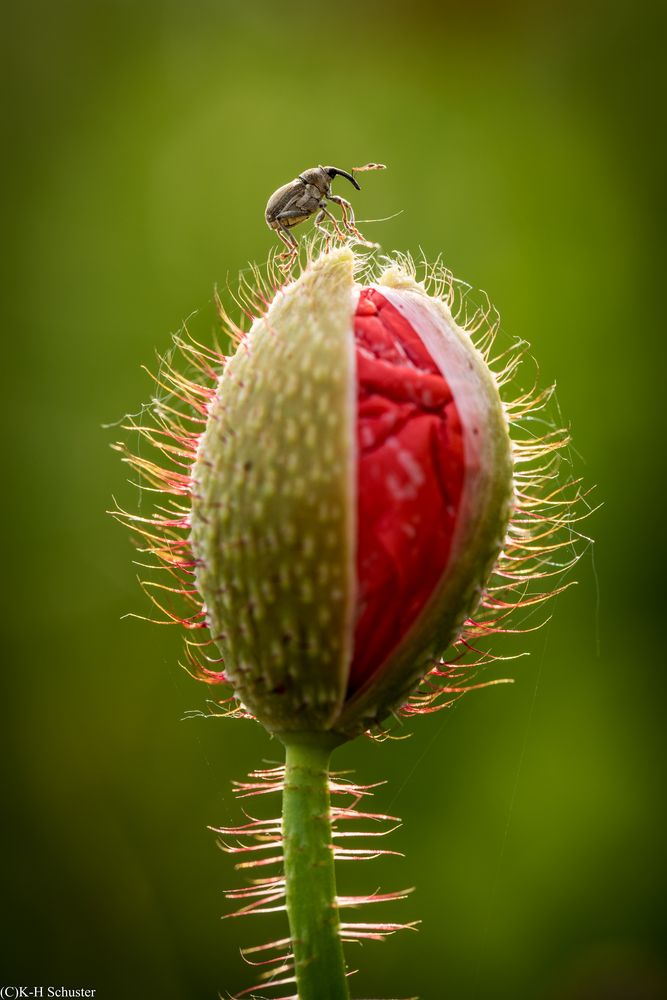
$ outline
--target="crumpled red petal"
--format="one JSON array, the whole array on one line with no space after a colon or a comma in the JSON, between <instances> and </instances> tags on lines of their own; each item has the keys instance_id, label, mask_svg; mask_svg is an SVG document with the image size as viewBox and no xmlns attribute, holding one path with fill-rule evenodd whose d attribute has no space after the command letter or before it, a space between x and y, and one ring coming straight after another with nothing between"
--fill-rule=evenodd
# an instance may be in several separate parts
<instances>
[{"instance_id":1,"label":"crumpled red petal","mask_svg":"<svg viewBox=\"0 0 667 1000\"><path fill-rule=\"evenodd\" d=\"M348 697L382 666L422 610L446 568L462 492L464 473L464 449L460 418L450 388L413 327L376 288L365 288L361 292L354 319L358 389L357 558L358 603Z\"/></svg>"}]
</instances>

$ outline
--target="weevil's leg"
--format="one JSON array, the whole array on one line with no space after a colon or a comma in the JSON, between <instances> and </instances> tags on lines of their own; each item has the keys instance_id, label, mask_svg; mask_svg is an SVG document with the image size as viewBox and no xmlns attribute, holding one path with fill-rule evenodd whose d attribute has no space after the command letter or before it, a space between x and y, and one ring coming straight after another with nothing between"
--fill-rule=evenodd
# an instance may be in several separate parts
<instances>
[{"instance_id":1,"label":"weevil's leg","mask_svg":"<svg viewBox=\"0 0 667 1000\"><path fill-rule=\"evenodd\" d=\"M323 215L329 219L333 226L335 233L341 241L344 241L346 237L344 231L340 228L336 219L328 210L324 204L320 202L320 211L318 215L320 222Z\"/></svg>"},{"instance_id":2,"label":"weevil's leg","mask_svg":"<svg viewBox=\"0 0 667 1000\"><path fill-rule=\"evenodd\" d=\"M278 260L286 262L280 265L283 271L288 271L292 266L298 254L298 242L289 229L278 219L278 225L275 230L278 236L288 249L288 252L279 255Z\"/></svg>"},{"instance_id":3,"label":"weevil's leg","mask_svg":"<svg viewBox=\"0 0 667 1000\"><path fill-rule=\"evenodd\" d=\"M277 220L278 224L275 231L283 243L287 246L290 251L295 251L298 247L298 242L292 233L280 218Z\"/></svg>"},{"instance_id":4,"label":"weevil's leg","mask_svg":"<svg viewBox=\"0 0 667 1000\"><path fill-rule=\"evenodd\" d=\"M340 196L329 194L327 199L334 202L341 206L343 226L346 230L355 236L361 244L370 247L377 247L378 244L367 241L356 227L354 214L352 206L350 202Z\"/></svg>"},{"instance_id":5,"label":"weevil's leg","mask_svg":"<svg viewBox=\"0 0 667 1000\"><path fill-rule=\"evenodd\" d=\"M331 240L331 233L322 224L322 220L324 219L325 215L324 211L320 210L314 220L314 224L317 229L325 235L325 251L330 250Z\"/></svg>"},{"instance_id":6,"label":"weevil's leg","mask_svg":"<svg viewBox=\"0 0 667 1000\"><path fill-rule=\"evenodd\" d=\"M355 217L351 203L339 195L328 194L328 200L333 201L341 207L343 219L343 223L347 228L349 223L353 228L355 224Z\"/></svg>"}]
</instances>

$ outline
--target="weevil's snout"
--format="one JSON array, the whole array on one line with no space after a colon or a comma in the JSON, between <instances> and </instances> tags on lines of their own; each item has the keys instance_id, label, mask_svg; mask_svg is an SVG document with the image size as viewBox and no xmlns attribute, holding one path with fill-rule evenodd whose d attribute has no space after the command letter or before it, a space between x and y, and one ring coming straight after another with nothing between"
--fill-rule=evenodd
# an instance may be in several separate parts
<instances>
[{"instance_id":1,"label":"weevil's snout","mask_svg":"<svg viewBox=\"0 0 667 1000\"><path fill-rule=\"evenodd\" d=\"M326 171L332 179L336 176L339 175L344 177L350 181L357 190L360 190L360 186L352 174L337 168L329 166L325 168Z\"/></svg>"}]
</instances>

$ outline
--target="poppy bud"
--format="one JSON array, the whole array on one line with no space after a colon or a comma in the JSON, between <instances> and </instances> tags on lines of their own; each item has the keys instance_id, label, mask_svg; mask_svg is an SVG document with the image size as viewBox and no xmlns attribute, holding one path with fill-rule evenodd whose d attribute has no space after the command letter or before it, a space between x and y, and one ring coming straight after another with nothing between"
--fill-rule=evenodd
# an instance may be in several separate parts
<instances>
[{"instance_id":1,"label":"poppy bud","mask_svg":"<svg viewBox=\"0 0 667 1000\"><path fill-rule=\"evenodd\" d=\"M224 660L224 674L242 705L273 733L328 731L344 740L378 723L405 700L475 610L504 542L514 499L512 450L506 416L493 375L469 334L456 323L445 302L395 265L366 287L355 282L353 253L345 247L321 255L293 283L281 288L227 361L211 398L192 473L191 547L194 554L196 586L204 602L206 622Z\"/></svg>"}]
</instances>

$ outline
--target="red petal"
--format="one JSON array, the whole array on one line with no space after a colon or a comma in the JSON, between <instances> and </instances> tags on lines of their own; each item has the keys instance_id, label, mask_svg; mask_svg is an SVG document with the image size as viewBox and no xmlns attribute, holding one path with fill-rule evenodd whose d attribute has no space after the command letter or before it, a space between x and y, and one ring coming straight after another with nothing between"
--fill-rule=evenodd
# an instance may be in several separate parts
<instances>
[{"instance_id":1,"label":"red petal","mask_svg":"<svg viewBox=\"0 0 667 1000\"><path fill-rule=\"evenodd\" d=\"M358 689L387 659L424 606L446 568L463 484L464 463L462 431L458 412L449 387L415 330L376 289L362 289L354 320L358 390L358 523L357 554L358 608L348 695Z\"/></svg>"}]
</instances>

